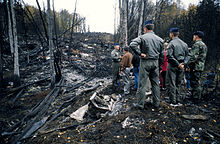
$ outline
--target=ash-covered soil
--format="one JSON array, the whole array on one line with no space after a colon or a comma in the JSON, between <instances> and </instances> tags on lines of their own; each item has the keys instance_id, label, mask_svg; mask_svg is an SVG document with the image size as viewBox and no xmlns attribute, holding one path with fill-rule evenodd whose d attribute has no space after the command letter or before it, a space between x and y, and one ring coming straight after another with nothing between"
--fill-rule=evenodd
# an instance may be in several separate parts
<instances>
[{"instance_id":1,"label":"ash-covered soil","mask_svg":"<svg viewBox=\"0 0 220 144\"><path fill-rule=\"evenodd\" d=\"M142 144L161 143L165 144L188 143L192 144L199 143L205 143L216 144L220 142L220 100L219 91L214 92L211 88L203 97L202 101L197 105L192 104L190 100L190 92L182 88L183 102L182 106L173 106L169 105L167 96L165 91L161 91L161 105L159 109L154 109L150 104L146 102L145 109L141 110L132 107L132 103L136 101L135 92L133 88L128 96L121 96L123 93L123 83L121 79L121 85L117 90L112 90L111 83L111 62L110 53L113 49L110 42L102 39L105 44L98 42L97 37L86 35L77 39L78 41L74 43L74 50L71 51L71 63L67 59L67 49L63 43L63 52L61 65L62 77L61 82L57 83L54 92L50 95L51 92L49 79L38 83L27 86L15 92L11 93L12 87L9 83L1 94L0 123L1 143L26 143L30 144L37 143L43 143L47 144L52 143L101 143L105 144L110 143L138 143ZM34 64L28 64L21 68L22 84L30 83L44 78L49 77L49 63L38 54L33 60ZM94 95L100 98L110 98L112 103L110 110L98 108L94 105L90 99ZM78 121L70 117L73 112L88 103L88 109L84 116L82 121ZM131 88L134 87L134 79L131 75ZM42 102L42 109L34 113L41 104ZM99 105L103 104L101 99ZM189 118L183 116L188 114ZM15 97L21 92L18 98ZM110 104L110 99L107 103Z\"/></svg>"}]
</instances>

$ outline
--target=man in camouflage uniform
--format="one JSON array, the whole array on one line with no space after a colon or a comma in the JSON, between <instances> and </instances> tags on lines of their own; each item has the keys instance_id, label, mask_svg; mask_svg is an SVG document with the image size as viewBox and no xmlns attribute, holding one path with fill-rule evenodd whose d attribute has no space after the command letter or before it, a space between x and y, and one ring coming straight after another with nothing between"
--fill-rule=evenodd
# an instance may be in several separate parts
<instances>
[{"instance_id":1,"label":"man in camouflage uniform","mask_svg":"<svg viewBox=\"0 0 220 144\"><path fill-rule=\"evenodd\" d=\"M204 33L201 31L196 31L198 32L194 32L193 37L193 41L195 42L190 53L189 52L190 58L188 64L190 68L191 72L190 70L191 81L190 82L192 90L192 96L193 102L197 104L199 100L201 97L201 89L200 82L201 74L203 71L207 53L207 47L203 41L202 40L204 36Z\"/></svg>"},{"instance_id":2,"label":"man in camouflage uniform","mask_svg":"<svg viewBox=\"0 0 220 144\"><path fill-rule=\"evenodd\" d=\"M116 90L114 89L118 86L119 76L120 67L120 63L121 57L120 59L119 45L117 44L114 45L114 49L111 53L112 63L112 72L113 70L112 80L113 90Z\"/></svg>"},{"instance_id":3,"label":"man in camouflage uniform","mask_svg":"<svg viewBox=\"0 0 220 144\"><path fill-rule=\"evenodd\" d=\"M171 28L170 31L170 38L172 39L169 43L167 49L167 57L168 63L167 74L166 79L167 77L167 87L168 95L170 99L170 103L173 104L179 103L181 102L180 97L180 89L181 85L184 75L184 64L186 64L188 59L188 45L179 38L179 29L177 28Z\"/></svg>"},{"instance_id":4,"label":"man in camouflage uniform","mask_svg":"<svg viewBox=\"0 0 220 144\"><path fill-rule=\"evenodd\" d=\"M141 56L140 64L139 79L139 84L138 89L136 95L137 99L136 103L133 104L134 106L135 107L143 109L144 107L146 97L145 92L146 92L146 88L147 78L149 77L152 86L153 106L157 108L159 107L160 103L160 97L159 76L159 68L162 64L163 63L164 55L163 41L159 36L155 35L153 31L154 25L152 20L148 20L150 21L145 21L144 26L144 32L146 33L136 38L130 43L130 47L137 55ZM140 46L140 49L137 47Z\"/></svg>"}]
</instances>

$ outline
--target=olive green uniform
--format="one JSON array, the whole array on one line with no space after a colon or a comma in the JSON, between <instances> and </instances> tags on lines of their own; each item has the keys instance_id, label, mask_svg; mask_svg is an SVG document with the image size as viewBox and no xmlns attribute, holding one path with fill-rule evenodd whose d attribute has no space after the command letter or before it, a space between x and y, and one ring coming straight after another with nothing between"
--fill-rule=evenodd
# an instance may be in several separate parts
<instances>
[{"instance_id":1,"label":"olive green uniform","mask_svg":"<svg viewBox=\"0 0 220 144\"><path fill-rule=\"evenodd\" d=\"M136 103L138 107L144 108L145 98L146 100L146 94L145 96L147 80L149 77L152 87L153 105L157 107L159 106L160 102L160 97L159 78L159 68L162 64L163 63L164 55L163 40L152 32L148 32L143 35L142 35L135 39L131 41L130 47L136 54L140 56L142 52L143 53L146 54L146 58L141 58L140 62L139 81L139 86L136 95L137 99ZM140 49L137 47L140 46Z\"/></svg>"},{"instance_id":2,"label":"olive green uniform","mask_svg":"<svg viewBox=\"0 0 220 144\"><path fill-rule=\"evenodd\" d=\"M184 70L179 68L179 64L182 63L187 63L188 57L188 48L187 44L177 37L174 37L170 42L167 48L167 57L168 63L167 74L166 79L167 77L167 85L166 83L168 95L172 103L180 102L180 89L184 75Z\"/></svg>"},{"instance_id":3,"label":"olive green uniform","mask_svg":"<svg viewBox=\"0 0 220 144\"><path fill-rule=\"evenodd\" d=\"M201 41L203 40L198 40L200 41L195 42L190 53L189 54L190 58L188 64L190 68L190 76L191 78L190 83L192 90L192 98L198 99L201 98L201 89L200 82L201 74L203 71L207 53L207 47L204 42Z\"/></svg>"},{"instance_id":4,"label":"olive green uniform","mask_svg":"<svg viewBox=\"0 0 220 144\"><path fill-rule=\"evenodd\" d=\"M112 63L112 83L114 87L117 87L118 85L119 78L120 64L120 52L114 49L111 53Z\"/></svg>"}]
</instances>

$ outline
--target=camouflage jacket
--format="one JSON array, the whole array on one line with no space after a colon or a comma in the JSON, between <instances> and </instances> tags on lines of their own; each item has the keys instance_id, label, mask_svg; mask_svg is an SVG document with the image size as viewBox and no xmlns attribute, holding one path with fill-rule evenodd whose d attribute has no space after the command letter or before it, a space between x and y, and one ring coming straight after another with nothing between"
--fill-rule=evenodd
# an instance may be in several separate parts
<instances>
[{"instance_id":1,"label":"camouflage jacket","mask_svg":"<svg viewBox=\"0 0 220 144\"><path fill-rule=\"evenodd\" d=\"M196 70L197 71L202 71L204 70L204 66L206 58L207 52L207 46L200 40L196 42L195 42L190 53L189 54L190 58L188 64L191 68L192 69Z\"/></svg>"},{"instance_id":2,"label":"camouflage jacket","mask_svg":"<svg viewBox=\"0 0 220 144\"><path fill-rule=\"evenodd\" d=\"M142 52L143 53L146 54L146 58L143 59L148 59L159 60L160 65L164 64L163 63L164 57L164 48L163 43L164 43L163 39L162 39L153 32L148 32L132 40L131 44L130 42L130 47L136 54L140 56ZM138 47L139 45L140 47L140 48Z\"/></svg>"},{"instance_id":3,"label":"camouflage jacket","mask_svg":"<svg viewBox=\"0 0 220 144\"><path fill-rule=\"evenodd\" d=\"M120 52L114 49L111 53L111 57L113 62L120 62Z\"/></svg>"},{"instance_id":4,"label":"camouflage jacket","mask_svg":"<svg viewBox=\"0 0 220 144\"><path fill-rule=\"evenodd\" d=\"M172 39L169 44L167 48L167 55L168 63L172 64L173 66L178 67L180 63L184 62L186 64L188 61L188 45L180 39L177 37L176 37Z\"/></svg>"}]
</instances>

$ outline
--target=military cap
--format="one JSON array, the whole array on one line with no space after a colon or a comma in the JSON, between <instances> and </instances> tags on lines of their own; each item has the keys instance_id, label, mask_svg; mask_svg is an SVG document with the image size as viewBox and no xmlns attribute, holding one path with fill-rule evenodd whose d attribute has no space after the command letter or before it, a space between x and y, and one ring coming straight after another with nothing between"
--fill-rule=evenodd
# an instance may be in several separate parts
<instances>
[{"instance_id":1,"label":"military cap","mask_svg":"<svg viewBox=\"0 0 220 144\"><path fill-rule=\"evenodd\" d=\"M197 35L199 38L203 38L204 36L204 32L200 31L197 31L193 33L193 35Z\"/></svg>"},{"instance_id":2,"label":"military cap","mask_svg":"<svg viewBox=\"0 0 220 144\"><path fill-rule=\"evenodd\" d=\"M170 33L175 32L179 32L179 28L175 27L170 29Z\"/></svg>"},{"instance_id":3,"label":"military cap","mask_svg":"<svg viewBox=\"0 0 220 144\"><path fill-rule=\"evenodd\" d=\"M120 45L118 43L114 43L114 46Z\"/></svg>"},{"instance_id":4,"label":"military cap","mask_svg":"<svg viewBox=\"0 0 220 144\"><path fill-rule=\"evenodd\" d=\"M154 21L152 20L148 20L144 22L144 26L152 24L154 24Z\"/></svg>"}]
</instances>

